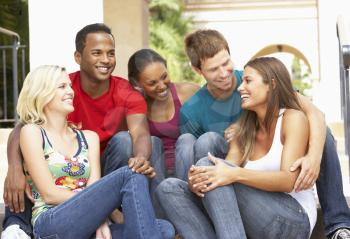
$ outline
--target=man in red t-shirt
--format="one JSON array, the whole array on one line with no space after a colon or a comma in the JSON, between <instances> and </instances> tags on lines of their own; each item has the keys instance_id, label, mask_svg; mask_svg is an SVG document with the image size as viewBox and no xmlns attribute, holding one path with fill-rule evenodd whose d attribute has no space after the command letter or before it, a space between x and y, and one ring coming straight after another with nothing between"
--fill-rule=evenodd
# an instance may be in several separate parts
<instances>
[{"instance_id":1,"label":"man in red t-shirt","mask_svg":"<svg viewBox=\"0 0 350 239\"><path fill-rule=\"evenodd\" d=\"M68 120L79 126L83 129L88 129L97 132L100 138L102 156L101 161L104 168L104 174L107 174L119 167L127 164L135 171L152 177L155 173L149 162L149 158L151 154L151 140L148 128L146 115L147 111L147 106L142 96L132 88L127 80L117 77L111 75L116 65L115 48L114 38L109 27L102 24L92 24L85 27L78 32L75 40L76 50L74 56L76 61L80 66L80 71L70 74L72 85L75 95L73 104L75 109L69 116ZM122 132L128 129L130 133Z\"/></svg>"},{"instance_id":2,"label":"man in red t-shirt","mask_svg":"<svg viewBox=\"0 0 350 239\"><path fill-rule=\"evenodd\" d=\"M127 80L111 75L116 65L114 38L109 27L103 24L92 24L86 26L78 32L75 40L76 48L74 55L76 61L80 66L80 71L70 74L72 85L75 95L73 104L75 111L68 116L68 120L79 127L97 132L100 138L101 150L101 163L104 169L104 176L122 166L128 165L134 171L145 175L151 178L155 176L155 171L149 161L151 153L151 141L146 116L147 106L142 96L131 87ZM19 146L19 135L22 125L18 123L8 138L8 171L4 185L4 199L6 206L5 216L3 224L4 230L11 225L11 235L21 235L21 238L30 238L26 235L32 235L32 230L30 221L31 215L31 203L25 194L30 195L30 189L25 179L22 166L22 158Z\"/></svg>"}]
</instances>

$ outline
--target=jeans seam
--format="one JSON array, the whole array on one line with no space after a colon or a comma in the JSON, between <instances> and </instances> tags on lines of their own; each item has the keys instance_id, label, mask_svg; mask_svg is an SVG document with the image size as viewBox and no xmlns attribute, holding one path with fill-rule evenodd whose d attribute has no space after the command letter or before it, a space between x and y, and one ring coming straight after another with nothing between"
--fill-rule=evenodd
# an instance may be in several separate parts
<instances>
[{"instance_id":1,"label":"jeans seam","mask_svg":"<svg viewBox=\"0 0 350 239\"><path fill-rule=\"evenodd\" d=\"M143 218L144 218L143 211L140 207L140 205L139 200L135 200L135 204L137 215L140 215L137 218L138 222L139 221L138 224L139 224L141 228L140 229L141 233L140 234L141 238L144 238L144 233L143 233L145 229L145 225L141 223L145 221ZM131 182L133 194L135 195L137 192L135 185L136 185L135 178L132 176L134 176L132 172L131 177ZM142 220L138 220L141 218Z\"/></svg>"}]
</instances>

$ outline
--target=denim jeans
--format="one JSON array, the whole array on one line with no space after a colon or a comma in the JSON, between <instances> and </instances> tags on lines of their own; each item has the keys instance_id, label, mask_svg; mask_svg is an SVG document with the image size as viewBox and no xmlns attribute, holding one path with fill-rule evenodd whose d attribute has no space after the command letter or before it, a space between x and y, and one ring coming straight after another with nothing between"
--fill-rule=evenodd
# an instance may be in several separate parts
<instances>
[{"instance_id":1,"label":"denim jeans","mask_svg":"<svg viewBox=\"0 0 350 239\"><path fill-rule=\"evenodd\" d=\"M112 172L121 167L128 165L128 161L132 156L132 140L130 135L127 131L122 131L113 136L108 143L104 153L101 160L103 167L103 174L107 175ZM152 152L151 156L150 161L155 170L156 175L150 182L150 190L152 202L157 216L159 218L164 218L164 214L154 193L155 189L161 181L165 179L166 175L164 156L162 157L162 153L164 155L164 151L162 143L160 139L152 136L151 138L152 142Z\"/></svg>"},{"instance_id":2,"label":"denim jeans","mask_svg":"<svg viewBox=\"0 0 350 239\"><path fill-rule=\"evenodd\" d=\"M219 134L215 132L209 132L202 135L197 139L196 137L189 133L183 134L178 138L176 145L176 177L185 181L187 181L187 176L189 168L193 165L200 159L208 155L208 151L219 158L225 158L228 151L228 144L223 137ZM177 146L181 144L181 147Z\"/></svg>"},{"instance_id":3,"label":"denim jeans","mask_svg":"<svg viewBox=\"0 0 350 239\"><path fill-rule=\"evenodd\" d=\"M4 231L8 226L13 225L15 224L20 226L20 228L30 236L32 236L32 227L31 223L32 211L33 204L28 198L25 193L24 196L25 208L24 212L19 213L11 212L9 208L5 206L5 216L2 225Z\"/></svg>"},{"instance_id":4,"label":"denim jeans","mask_svg":"<svg viewBox=\"0 0 350 239\"><path fill-rule=\"evenodd\" d=\"M343 192L341 168L333 136L329 128L327 128L326 140L323 151L319 177L316 183L318 197L323 212L325 231L326 235L330 235L340 228L345 227L350 228L350 211ZM220 158L224 158L227 154L228 146L223 137L217 133L209 132L202 135L196 140L194 136L189 134L180 135L191 141L194 146L194 153L189 156L186 163L187 167L184 171L188 171L190 165L194 164L209 151L214 155Z\"/></svg>"},{"instance_id":5,"label":"denim jeans","mask_svg":"<svg viewBox=\"0 0 350 239\"><path fill-rule=\"evenodd\" d=\"M343 191L342 179L342 175L338 156L335 145L333 135L328 127L327 132L326 141L324 147L320 169L319 179L316 182L317 192L319 200L323 213L324 222L326 235L330 235L338 229L344 227L350 228L350 211L345 198Z\"/></svg>"},{"instance_id":6,"label":"denim jeans","mask_svg":"<svg viewBox=\"0 0 350 239\"><path fill-rule=\"evenodd\" d=\"M126 166L107 175L63 203L51 208L39 216L34 226L34 233L36 238L68 239L85 238L91 238L96 230L108 217L113 210L117 208L122 204L124 215L124 224L110 227L112 232L113 238L170 238L174 238L174 230L172 226L169 222L163 221L157 222L151 202L148 189L148 181L144 175L134 173Z\"/></svg>"},{"instance_id":7,"label":"denim jeans","mask_svg":"<svg viewBox=\"0 0 350 239\"><path fill-rule=\"evenodd\" d=\"M128 161L132 154L132 143L131 138L128 132L122 131L113 136L110 140L101 158L102 174L106 175L116 170L117 169L127 165ZM32 235L31 217L33 204L30 201L25 195L26 202L25 207L25 211L22 213L18 213L12 212L7 208L5 208L5 217L3 223L3 229L10 225L14 224L18 224L28 235ZM161 164L157 163L162 161L159 160L161 151L156 148L162 145L158 142L159 143L151 143L155 146L152 150L151 164L155 166L155 168L157 175L156 179L151 181L151 192L154 192L154 189L158 183L166 177L162 175ZM151 194L153 204L155 204L156 214L162 217L163 213L162 213L159 205L155 198L154 193ZM154 141L156 137L152 137L152 141Z\"/></svg>"},{"instance_id":8,"label":"denim jeans","mask_svg":"<svg viewBox=\"0 0 350 239\"><path fill-rule=\"evenodd\" d=\"M205 197L199 198L189 190L186 182L179 179L169 178L162 182L157 189L157 194L169 220L174 224L176 229L183 238L188 239L196 238L207 239L212 239L216 238L225 239L243 239L248 237L252 239L258 238L281 239L279 238L289 239L304 239L309 237L310 229L310 224L307 215L300 204L292 197L285 193L266 192L259 190L237 183L230 185L219 187L205 194ZM213 165L206 157L197 162L197 165Z\"/></svg>"}]
</instances>

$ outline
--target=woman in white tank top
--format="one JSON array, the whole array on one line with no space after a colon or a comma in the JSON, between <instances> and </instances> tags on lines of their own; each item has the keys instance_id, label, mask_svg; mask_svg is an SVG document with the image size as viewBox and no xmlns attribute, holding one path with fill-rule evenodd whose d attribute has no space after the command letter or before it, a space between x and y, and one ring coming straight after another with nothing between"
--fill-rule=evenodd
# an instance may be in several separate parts
<instances>
[{"instance_id":1,"label":"woman in white tank top","mask_svg":"<svg viewBox=\"0 0 350 239\"><path fill-rule=\"evenodd\" d=\"M316 202L312 189L296 192L293 188L299 172L291 172L290 168L295 160L305 155L308 146L309 128L308 120L302 111L292 86L288 71L280 60L272 57L255 58L246 64L242 83L238 89L241 95L242 107L245 111L236 126L236 139L230 142L230 149L225 160L219 159L209 154L208 158L200 159L199 166L193 167L198 173L190 179L198 182L195 186L205 193L204 205L214 225L216 235L220 238L251 238L284 239L309 238L316 221ZM208 166L213 163L216 167ZM221 226L225 221L225 227ZM226 232L230 232L230 236Z\"/></svg>"}]
</instances>

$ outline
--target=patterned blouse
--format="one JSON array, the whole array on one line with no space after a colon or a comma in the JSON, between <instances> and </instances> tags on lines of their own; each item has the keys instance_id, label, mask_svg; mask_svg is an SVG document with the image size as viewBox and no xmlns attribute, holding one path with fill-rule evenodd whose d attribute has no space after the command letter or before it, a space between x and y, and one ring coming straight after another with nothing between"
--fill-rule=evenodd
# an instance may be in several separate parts
<instances>
[{"instance_id":1,"label":"patterned blouse","mask_svg":"<svg viewBox=\"0 0 350 239\"><path fill-rule=\"evenodd\" d=\"M43 140L44 157L48 164L49 170L57 187L65 188L75 192L79 192L85 188L90 175L90 167L88 159L88 144L82 131L74 129L72 130L76 133L79 147L77 153L72 157L67 157L54 149L44 129L40 128ZM32 209L32 225L34 226L35 222L40 214L55 206L56 205L49 205L45 203L30 176L27 169L26 165L24 165L25 172L27 180L31 188L32 196L34 199L34 205Z\"/></svg>"}]
</instances>

